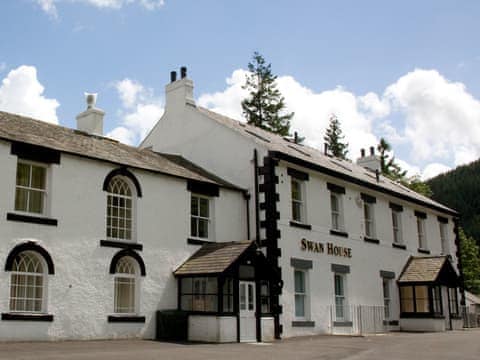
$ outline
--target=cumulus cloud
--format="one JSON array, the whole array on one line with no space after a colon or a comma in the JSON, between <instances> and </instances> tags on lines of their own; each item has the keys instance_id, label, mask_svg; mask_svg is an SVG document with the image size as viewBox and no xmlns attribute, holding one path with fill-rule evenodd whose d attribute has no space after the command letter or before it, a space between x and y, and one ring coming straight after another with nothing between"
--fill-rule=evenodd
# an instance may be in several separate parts
<instances>
[{"instance_id":1,"label":"cumulus cloud","mask_svg":"<svg viewBox=\"0 0 480 360\"><path fill-rule=\"evenodd\" d=\"M160 118L164 111L161 100L154 96L153 90L145 88L140 82L126 78L114 84L122 104L122 109L118 112L121 119L121 126L115 128L106 135L121 142L131 145L136 145L140 140L144 138L153 126Z\"/></svg>"},{"instance_id":2,"label":"cumulus cloud","mask_svg":"<svg viewBox=\"0 0 480 360\"><path fill-rule=\"evenodd\" d=\"M57 4L61 2L67 3L71 2L81 3L99 8L108 9L120 9L126 5L135 4L139 5L147 10L152 11L161 8L164 4L164 0L34 0L40 7L43 11L54 18L58 18Z\"/></svg>"},{"instance_id":3,"label":"cumulus cloud","mask_svg":"<svg viewBox=\"0 0 480 360\"><path fill-rule=\"evenodd\" d=\"M473 97L462 83L451 82L435 70L417 69L408 73L386 87L382 95L371 92L358 95L340 86L315 93L290 76L278 76L277 81L278 87L284 97L289 111L294 111L295 115L291 121L291 131L298 131L301 136L306 136L306 141L309 145L323 149L323 136L332 112L339 118L346 140L349 144L349 156L355 160L360 149L377 144L380 137L384 137L394 145L402 146L397 159L401 166L408 171L408 176L419 175L425 179L450 169L450 167L468 163L480 157L480 101ZM246 91L242 89L247 71L238 68L226 81L226 88L222 91L210 94L204 94L199 97L198 104L237 119L242 119L241 101L246 95Z\"/></svg>"},{"instance_id":4,"label":"cumulus cloud","mask_svg":"<svg viewBox=\"0 0 480 360\"><path fill-rule=\"evenodd\" d=\"M44 96L44 86L38 81L36 67L23 65L10 71L2 81L0 88L0 110L24 115L48 122L57 124L58 120L56 110L60 103L55 99L50 99Z\"/></svg>"}]
</instances>

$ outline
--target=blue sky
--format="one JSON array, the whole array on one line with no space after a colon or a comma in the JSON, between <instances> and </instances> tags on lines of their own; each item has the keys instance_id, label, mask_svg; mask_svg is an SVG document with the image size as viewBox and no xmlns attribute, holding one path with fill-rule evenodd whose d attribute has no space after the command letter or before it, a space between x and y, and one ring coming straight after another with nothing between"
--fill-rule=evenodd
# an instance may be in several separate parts
<instances>
[{"instance_id":1,"label":"blue sky","mask_svg":"<svg viewBox=\"0 0 480 360\"><path fill-rule=\"evenodd\" d=\"M85 0L6 0L0 2L1 21L0 26L0 110L18 112L75 128L75 116L84 109L83 91L99 92L98 106L106 111L105 133L124 141L136 144L163 111L164 86L168 81L170 71L186 65L195 84L195 93L198 103L237 118L241 117L239 103L243 95L241 88L247 64L254 50L261 51L279 78L279 86L295 116L291 127L306 135L310 145L321 147L323 131L332 112L339 117L350 145L350 156L355 159L360 147L368 147L384 135L392 143L396 155L411 172L429 176L480 157L480 50L478 45L480 1L277 1Z\"/></svg>"}]
</instances>

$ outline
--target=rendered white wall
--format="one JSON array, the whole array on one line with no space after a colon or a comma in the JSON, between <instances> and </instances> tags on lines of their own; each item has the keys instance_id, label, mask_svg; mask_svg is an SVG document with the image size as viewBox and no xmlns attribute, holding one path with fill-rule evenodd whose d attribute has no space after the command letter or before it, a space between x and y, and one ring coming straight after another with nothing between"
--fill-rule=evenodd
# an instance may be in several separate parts
<instances>
[{"instance_id":1,"label":"rendered white wall","mask_svg":"<svg viewBox=\"0 0 480 360\"><path fill-rule=\"evenodd\" d=\"M444 319L421 319L409 318L407 319L400 319L400 329L403 331L409 331L430 332L442 332L446 330L445 321Z\"/></svg>"},{"instance_id":2,"label":"rendered white wall","mask_svg":"<svg viewBox=\"0 0 480 360\"><path fill-rule=\"evenodd\" d=\"M190 315L188 319L188 341L215 342L223 343L228 342L237 342L237 321L236 317L218 316Z\"/></svg>"},{"instance_id":3,"label":"rendered white wall","mask_svg":"<svg viewBox=\"0 0 480 360\"><path fill-rule=\"evenodd\" d=\"M261 328L262 342L271 342L275 340L274 327L274 318L272 317L262 317L261 320Z\"/></svg>"}]
</instances>

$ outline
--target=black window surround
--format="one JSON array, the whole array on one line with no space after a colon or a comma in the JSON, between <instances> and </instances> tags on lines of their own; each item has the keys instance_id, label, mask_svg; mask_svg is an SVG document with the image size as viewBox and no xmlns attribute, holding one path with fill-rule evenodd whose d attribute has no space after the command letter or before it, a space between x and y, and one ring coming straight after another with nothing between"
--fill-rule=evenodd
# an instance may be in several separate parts
<instances>
[{"instance_id":1,"label":"black window surround","mask_svg":"<svg viewBox=\"0 0 480 360\"><path fill-rule=\"evenodd\" d=\"M351 321L334 321L333 324L334 327L351 327L353 326L353 322Z\"/></svg>"},{"instance_id":2,"label":"black window surround","mask_svg":"<svg viewBox=\"0 0 480 360\"><path fill-rule=\"evenodd\" d=\"M31 313L33 314L15 313L2 313L1 316L1 320L10 321L22 321L43 322L53 322L54 318L54 315L50 314L39 314Z\"/></svg>"},{"instance_id":3,"label":"black window surround","mask_svg":"<svg viewBox=\"0 0 480 360\"><path fill-rule=\"evenodd\" d=\"M376 203L376 198L373 196L363 193L361 193L361 198L364 202L373 204Z\"/></svg>"},{"instance_id":4,"label":"black window surround","mask_svg":"<svg viewBox=\"0 0 480 360\"><path fill-rule=\"evenodd\" d=\"M61 156L61 152L57 150L52 149L37 145L14 141L11 145L11 154L17 156L22 159L45 163L50 164L60 164Z\"/></svg>"},{"instance_id":5,"label":"black window surround","mask_svg":"<svg viewBox=\"0 0 480 360\"><path fill-rule=\"evenodd\" d=\"M394 248L406 250L407 248L405 244L402 244L392 243L392 247Z\"/></svg>"},{"instance_id":6,"label":"black window surround","mask_svg":"<svg viewBox=\"0 0 480 360\"><path fill-rule=\"evenodd\" d=\"M443 217L439 216L437 217L438 221L438 222L446 224L448 223L448 218Z\"/></svg>"},{"instance_id":7,"label":"black window surround","mask_svg":"<svg viewBox=\"0 0 480 360\"><path fill-rule=\"evenodd\" d=\"M313 268L313 262L310 260L301 259L295 258L291 258L290 261L291 266L297 269L304 270L308 270Z\"/></svg>"},{"instance_id":8,"label":"black window surround","mask_svg":"<svg viewBox=\"0 0 480 360\"><path fill-rule=\"evenodd\" d=\"M376 244L379 244L380 242L380 240L378 239L365 236L363 238L365 242Z\"/></svg>"},{"instance_id":9,"label":"black window surround","mask_svg":"<svg viewBox=\"0 0 480 360\"><path fill-rule=\"evenodd\" d=\"M329 183L327 181L327 189L334 193L341 194L345 194L345 187L340 186L335 184Z\"/></svg>"},{"instance_id":10,"label":"black window surround","mask_svg":"<svg viewBox=\"0 0 480 360\"><path fill-rule=\"evenodd\" d=\"M338 236L348 238L348 234L347 232L331 229L330 231L330 235Z\"/></svg>"},{"instance_id":11,"label":"black window surround","mask_svg":"<svg viewBox=\"0 0 480 360\"><path fill-rule=\"evenodd\" d=\"M395 272L383 270L380 270L380 277L387 279L395 279Z\"/></svg>"},{"instance_id":12,"label":"black window surround","mask_svg":"<svg viewBox=\"0 0 480 360\"><path fill-rule=\"evenodd\" d=\"M331 264L331 271L335 273L342 274L346 274L350 273L350 266L346 265L336 264Z\"/></svg>"},{"instance_id":13,"label":"black window surround","mask_svg":"<svg viewBox=\"0 0 480 360\"><path fill-rule=\"evenodd\" d=\"M306 321L292 321L291 326L294 327L313 327L315 326L315 322L313 321L308 321L304 320Z\"/></svg>"},{"instance_id":14,"label":"black window surround","mask_svg":"<svg viewBox=\"0 0 480 360\"><path fill-rule=\"evenodd\" d=\"M213 197L219 197L219 185L213 183L209 183L193 180L188 180L187 183L187 190L193 193L206 196Z\"/></svg>"},{"instance_id":15,"label":"black window surround","mask_svg":"<svg viewBox=\"0 0 480 360\"><path fill-rule=\"evenodd\" d=\"M137 197L142 197L142 190L139 182L133 173L130 171L125 167L121 167L113 170L108 173L104 180L102 190L107 191L110 183L112 179L116 176L123 176L128 178L133 184L135 188L137 193Z\"/></svg>"},{"instance_id":16,"label":"black window surround","mask_svg":"<svg viewBox=\"0 0 480 360\"><path fill-rule=\"evenodd\" d=\"M145 323L146 320L145 316L131 316L113 315L109 315L107 319L109 323Z\"/></svg>"},{"instance_id":17,"label":"black window surround","mask_svg":"<svg viewBox=\"0 0 480 360\"><path fill-rule=\"evenodd\" d=\"M290 221L290 226L304 229L309 230L313 229L311 228L313 227L309 224L306 224L294 221Z\"/></svg>"},{"instance_id":18,"label":"black window surround","mask_svg":"<svg viewBox=\"0 0 480 360\"><path fill-rule=\"evenodd\" d=\"M287 174L292 177L302 181L308 181L309 179L309 174L293 168L288 167L287 170Z\"/></svg>"},{"instance_id":19,"label":"black window surround","mask_svg":"<svg viewBox=\"0 0 480 360\"><path fill-rule=\"evenodd\" d=\"M424 254L430 254L431 252L431 251L426 249L418 248L418 252Z\"/></svg>"},{"instance_id":20,"label":"black window surround","mask_svg":"<svg viewBox=\"0 0 480 360\"><path fill-rule=\"evenodd\" d=\"M116 272L116 267L119 260L124 257L127 256L131 257L136 260L140 268L140 272L141 276L146 276L146 270L144 262L141 256L132 249L128 248L129 249L124 249L116 253L112 259L109 270L110 274L115 274Z\"/></svg>"},{"instance_id":21,"label":"black window surround","mask_svg":"<svg viewBox=\"0 0 480 360\"><path fill-rule=\"evenodd\" d=\"M415 210L414 212L415 216L422 219L426 219L427 218L427 214L425 212L417 211Z\"/></svg>"},{"instance_id":22,"label":"black window surround","mask_svg":"<svg viewBox=\"0 0 480 360\"><path fill-rule=\"evenodd\" d=\"M22 252L26 251L30 251L38 253L44 259L47 264L48 274L51 275L55 274L54 264L52 258L48 252L48 251L33 241L23 243L19 244L12 249L7 257L5 265L5 271L13 271L13 264L16 256Z\"/></svg>"},{"instance_id":23,"label":"black window surround","mask_svg":"<svg viewBox=\"0 0 480 360\"><path fill-rule=\"evenodd\" d=\"M195 238L187 238L187 244L192 245L200 245L212 243L215 243L215 241L199 239Z\"/></svg>"},{"instance_id":24,"label":"black window surround","mask_svg":"<svg viewBox=\"0 0 480 360\"><path fill-rule=\"evenodd\" d=\"M403 212L403 206L401 205L390 202L389 205L390 209L391 209L398 212Z\"/></svg>"},{"instance_id":25,"label":"black window surround","mask_svg":"<svg viewBox=\"0 0 480 360\"><path fill-rule=\"evenodd\" d=\"M122 241L106 240L100 240L100 246L103 247L108 247L124 249L131 249L141 251L143 250L143 245L139 243L131 243Z\"/></svg>"},{"instance_id":26,"label":"black window surround","mask_svg":"<svg viewBox=\"0 0 480 360\"><path fill-rule=\"evenodd\" d=\"M6 216L6 220L11 221L21 222L41 225L54 226L58 226L58 221L57 219L45 217L28 215L9 212Z\"/></svg>"}]
</instances>

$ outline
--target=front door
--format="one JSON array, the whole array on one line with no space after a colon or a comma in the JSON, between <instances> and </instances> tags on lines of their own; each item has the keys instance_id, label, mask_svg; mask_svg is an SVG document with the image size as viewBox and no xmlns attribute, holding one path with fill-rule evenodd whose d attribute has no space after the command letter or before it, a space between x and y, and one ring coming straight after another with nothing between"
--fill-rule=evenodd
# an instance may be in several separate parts
<instances>
[{"instance_id":1,"label":"front door","mask_svg":"<svg viewBox=\"0 0 480 360\"><path fill-rule=\"evenodd\" d=\"M251 281L239 281L239 293L240 325L240 342L256 342L256 322L255 311L256 313L255 304L255 282Z\"/></svg>"}]
</instances>

